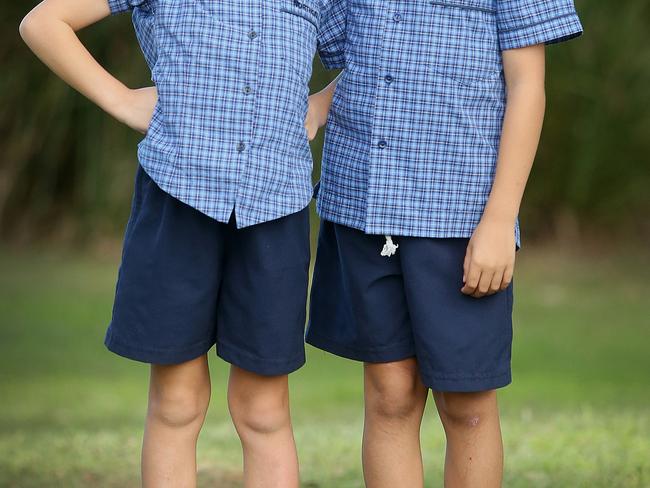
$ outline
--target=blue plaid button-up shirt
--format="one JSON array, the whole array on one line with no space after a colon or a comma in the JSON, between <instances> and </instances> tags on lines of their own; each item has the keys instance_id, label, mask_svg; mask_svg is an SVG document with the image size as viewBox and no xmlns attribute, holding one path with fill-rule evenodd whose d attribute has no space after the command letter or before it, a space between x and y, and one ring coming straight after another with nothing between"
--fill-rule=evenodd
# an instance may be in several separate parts
<instances>
[{"instance_id":1,"label":"blue plaid button-up shirt","mask_svg":"<svg viewBox=\"0 0 650 488\"><path fill-rule=\"evenodd\" d=\"M338 0L123 0L108 0L112 13L132 10L136 33L158 90L158 100L149 129L138 150L140 164L163 190L218 221L228 222L233 212L240 228L282 217L306 207L312 196L311 180L312 160L304 125L312 63L316 50L327 68L342 67L345 20L344 2Z\"/></svg>"},{"instance_id":2,"label":"blue plaid button-up shirt","mask_svg":"<svg viewBox=\"0 0 650 488\"><path fill-rule=\"evenodd\" d=\"M411 0L402 2L381 0L348 0L345 70L337 86L327 126L318 208L322 218L370 233L426 237L470 237L482 215L493 181L505 107L505 87L501 51L535 44L559 42L580 35L582 28L571 0Z\"/></svg>"}]
</instances>

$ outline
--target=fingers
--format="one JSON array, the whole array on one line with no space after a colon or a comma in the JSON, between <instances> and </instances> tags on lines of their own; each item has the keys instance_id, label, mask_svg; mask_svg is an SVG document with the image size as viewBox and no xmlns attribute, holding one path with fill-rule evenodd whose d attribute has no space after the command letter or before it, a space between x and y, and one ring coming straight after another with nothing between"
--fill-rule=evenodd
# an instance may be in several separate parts
<instances>
[{"instance_id":1,"label":"fingers","mask_svg":"<svg viewBox=\"0 0 650 488\"><path fill-rule=\"evenodd\" d=\"M505 268L500 268L495 271L491 282L487 294L488 295L494 294L501 291L501 287L503 280L503 276L505 272Z\"/></svg>"},{"instance_id":2,"label":"fingers","mask_svg":"<svg viewBox=\"0 0 650 488\"><path fill-rule=\"evenodd\" d=\"M505 290L509 286L512 281L513 276L514 268L511 264L505 268L505 269L502 280L500 286L500 290Z\"/></svg>"},{"instance_id":3,"label":"fingers","mask_svg":"<svg viewBox=\"0 0 650 488\"><path fill-rule=\"evenodd\" d=\"M473 295L477 291L481 278L481 269L470 261L468 266L468 270L466 274L464 286L461 288L461 292L467 295Z\"/></svg>"},{"instance_id":4,"label":"fingers","mask_svg":"<svg viewBox=\"0 0 650 488\"><path fill-rule=\"evenodd\" d=\"M463 265L468 267L468 271L464 274L464 285L461 289L461 293L471 296L475 298L479 298L497 293L508 286L512 277L512 270L509 271L507 267L497 268L491 268L478 265L470 260L469 264Z\"/></svg>"},{"instance_id":5,"label":"fingers","mask_svg":"<svg viewBox=\"0 0 650 488\"><path fill-rule=\"evenodd\" d=\"M490 289L494 274L494 271L489 269L481 269L481 277L478 285L475 291L471 296L475 298L480 298L489 294L491 294Z\"/></svg>"},{"instance_id":6,"label":"fingers","mask_svg":"<svg viewBox=\"0 0 650 488\"><path fill-rule=\"evenodd\" d=\"M463 264L463 284L466 284L470 266L471 260L471 248L472 247L468 246L465 256Z\"/></svg>"},{"instance_id":7,"label":"fingers","mask_svg":"<svg viewBox=\"0 0 650 488\"><path fill-rule=\"evenodd\" d=\"M460 291L464 294L476 298L492 295L507 288L511 284L514 268L514 260L501 259L500 256L489 258L481 257L470 241L467 248L463 263L463 285Z\"/></svg>"}]
</instances>

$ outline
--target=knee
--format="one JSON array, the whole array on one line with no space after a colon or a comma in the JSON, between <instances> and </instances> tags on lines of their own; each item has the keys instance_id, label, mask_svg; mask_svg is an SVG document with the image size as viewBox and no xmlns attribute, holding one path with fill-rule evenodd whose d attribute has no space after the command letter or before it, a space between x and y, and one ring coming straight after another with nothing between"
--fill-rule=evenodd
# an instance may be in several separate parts
<instances>
[{"instance_id":1,"label":"knee","mask_svg":"<svg viewBox=\"0 0 650 488\"><path fill-rule=\"evenodd\" d=\"M438 408L441 419L446 428L457 429L476 429L490 416L496 411L496 394L492 390L487 392L469 393L441 393L439 397Z\"/></svg>"},{"instance_id":2,"label":"knee","mask_svg":"<svg viewBox=\"0 0 650 488\"><path fill-rule=\"evenodd\" d=\"M417 415L421 415L426 398L426 388L421 384L416 367L414 368L400 371L399 375L379 373L367 379L366 386L366 415L379 418L383 421L401 421L410 419Z\"/></svg>"},{"instance_id":3,"label":"knee","mask_svg":"<svg viewBox=\"0 0 650 488\"><path fill-rule=\"evenodd\" d=\"M192 425L200 425L203 421L208 408L210 393L209 389L205 390L197 390L181 386L174 386L165 388L153 389L150 394L149 403L149 416L156 421L169 427L178 428L188 427Z\"/></svg>"},{"instance_id":4,"label":"knee","mask_svg":"<svg viewBox=\"0 0 650 488\"><path fill-rule=\"evenodd\" d=\"M272 393L267 392L263 394L249 393L242 393L231 391L228 396L228 403L232 419L239 436L244 440L255 436L272 434L286 428L290 423L289 403L288 394L283 391Z\"/></svg>"}]
</instances>

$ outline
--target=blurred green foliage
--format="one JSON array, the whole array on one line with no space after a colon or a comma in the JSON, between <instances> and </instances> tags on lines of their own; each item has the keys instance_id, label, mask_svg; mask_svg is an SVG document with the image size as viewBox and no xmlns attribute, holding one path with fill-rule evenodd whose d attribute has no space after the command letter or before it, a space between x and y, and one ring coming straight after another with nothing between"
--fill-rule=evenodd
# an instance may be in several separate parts
<instances>
[{"instance_id":1,"label":"blurred green foliage","mask_svg":"<svg viewBox=\"0 0 650 488\"><path fill-rule=\"evenodd\" d=\"M542 143L522 212L523 225L529 236L551 236L558 233L617 232L635 236L650 235L650 199L647 194L650 181L650 44L647 40L647 27L650 23L650 4L645 0L631 0L625 3L576 1L587 33L579 40L548 49L547 116ZM140 136L105 115L47 71L30 53L18 36L17 25L30 6L20 2L4 2L0 15L0 135L0 241L23 241L55 236L76 240L120 233L128 213L136 163L135 148ZM127 15L105 20L80 34L97 58L129 86L143 86L151 82ZM322 87L332 75L323 71L316 61L313 88ZM322 136L314 144L315 155L320 156Z\"/></svg>"}]
</instances>

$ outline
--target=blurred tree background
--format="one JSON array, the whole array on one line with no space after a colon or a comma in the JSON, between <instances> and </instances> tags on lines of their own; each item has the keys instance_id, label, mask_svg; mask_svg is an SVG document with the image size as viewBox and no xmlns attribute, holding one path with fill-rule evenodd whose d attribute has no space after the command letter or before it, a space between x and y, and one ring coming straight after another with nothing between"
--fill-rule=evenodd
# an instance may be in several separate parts
<instances>
[{"instance_id":1,"label":"blurred tree background","mask_svg":"<svg viewBox=\"0 0 650 488\"><path fill-rule=\"evenodd\" d=\"M631 0L623 5L613 2L576 1L587 33L579 40L548 49L548 109L543 139L521 215L527 238L568 237L572 239L587 235L618 235L639 238L650 237L650 197L650 44L646 38L650 21L650 4L645 0ZM136 160L135 148L140 136L110 118L56 78L32 56L19 37L17 27L22 16L30 9L31 3L4 1L0 14L0 62L2 66L0 84L0 240L7 242L27 242L53 238L76 242L104 236L119 236L127 218ZM149 75L127 14L89 28L80 34L96 57L130 87L149 85ZM313 89L320 88L332 77L315 61ZM314 144L315 155L320 155L322 136Z\"/></svg>"}]
</instances>

